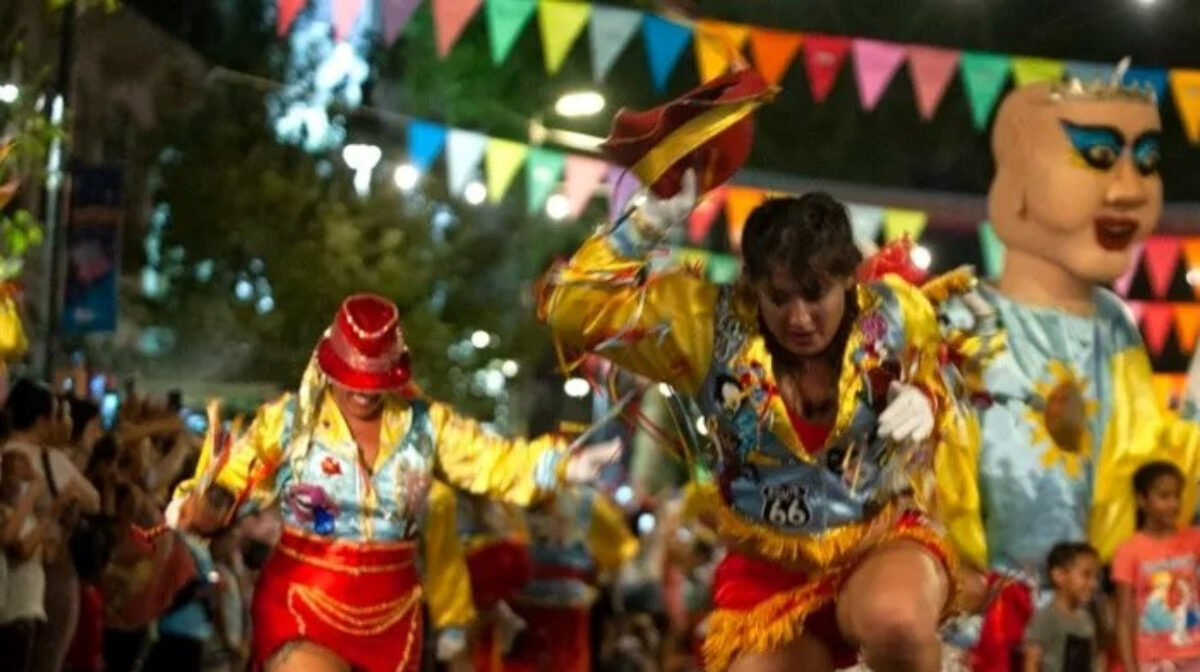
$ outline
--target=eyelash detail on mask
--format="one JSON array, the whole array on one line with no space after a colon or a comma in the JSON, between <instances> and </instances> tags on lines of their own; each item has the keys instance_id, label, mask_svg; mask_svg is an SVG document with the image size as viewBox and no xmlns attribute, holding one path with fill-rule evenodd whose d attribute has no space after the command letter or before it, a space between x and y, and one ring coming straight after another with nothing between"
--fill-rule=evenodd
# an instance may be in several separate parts
<instances>
[{"instance_id":1,"label":"eyelash detail on mask","mask_svg":"<svg viewBox=\"0 0 1200 672\"><path fill-rule=\"evenodd\" d=\"M1090 168L1101 171L1108 171L1116 164L1125 148L1125 138L1119 130L1108 126L1088 126L1074 124L1063 119L1061 123L1076 153L1077 158Z\"/></svg>"},{"instance_id":2,"label":"eyelash detail on mask","mask_svg":"<svg viewBox=\"0 0 1200 672\"><path fill-rule=\"evenodd\" d=\"M1134 163L1139 173L1145 176L1156 174L1160 171L1161 157L1161 133L1157 131L1148 131L1134 140L1133 147Z\"/></svg>"}]
</instances>

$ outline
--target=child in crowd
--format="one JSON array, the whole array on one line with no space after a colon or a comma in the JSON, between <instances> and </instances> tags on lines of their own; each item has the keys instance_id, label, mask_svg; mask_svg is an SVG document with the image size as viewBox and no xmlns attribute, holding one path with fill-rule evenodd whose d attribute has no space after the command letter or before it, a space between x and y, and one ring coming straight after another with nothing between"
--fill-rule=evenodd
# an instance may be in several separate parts
<instances>
[{"instance_id":1,"label":"child in crowd","mask_svg":"<svg viewBox=\"0 0 1200 672\"><path fill-rule=\"evenodd\" d=\"M34 662L34 646L39 628L45 627L46 615L43 600L45 581L43 557L49 534L49 519L38 518L34 506L44 490L27 455L18 451L0 452L0 554L4 554L7 566L3 606L0 610L0 648L5 672L26 672Z\"/></svg>"},{"instance_id":2,"label":"child in crowd","mask_svg":"<svg viewBox=\"0 0 1200 672\"><path fill-rule=\"evenodd\" d=\"M1048 555L1047 568L1054 590L1054 599L1035 614L1026 631L1024 650L1024 672L1091 672L1097 668L1096 624L1088 608L1097 587L1100 564L1098 553L1090 545L1080 542L1067 542L1056 545Z\"/></svg>"},{"instance_id":3,"label":"child in crowd","mask_svg":"<svg viewBox=\"0 0 1200 672\"><path fill-rule=\"evenodd\" d=\"M1119 548L1114 558L1112 572L1117 588L1117 648L1125 672L1200 672L1200 598L1198 594L1197 571L1200 567L1200 531L1190 528L1181 529L1178 524L1184 476L1177 466L1167 462L1152 462L1143 466L1135 473L1133 481L1138 507L1138 532Z\"/></svg>"}]
</instances>

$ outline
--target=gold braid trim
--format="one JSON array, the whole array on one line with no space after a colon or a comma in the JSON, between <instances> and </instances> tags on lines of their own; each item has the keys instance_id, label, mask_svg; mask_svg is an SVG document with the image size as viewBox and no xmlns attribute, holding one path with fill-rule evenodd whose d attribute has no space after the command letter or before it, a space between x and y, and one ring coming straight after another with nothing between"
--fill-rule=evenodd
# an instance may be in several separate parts
<instances>
[{"instance_id":1,"label":"gold braid trim","mask_svg":"<svg viewBox=\"0 0 1200 672\"><path fill-rule=\"evenodd\" d=\"M977 278L970 267L961 267L930 280L921 286L920 291L934 305L945 302L951 296L969 291L977 285Z\"/></svg>"}]
</instances>

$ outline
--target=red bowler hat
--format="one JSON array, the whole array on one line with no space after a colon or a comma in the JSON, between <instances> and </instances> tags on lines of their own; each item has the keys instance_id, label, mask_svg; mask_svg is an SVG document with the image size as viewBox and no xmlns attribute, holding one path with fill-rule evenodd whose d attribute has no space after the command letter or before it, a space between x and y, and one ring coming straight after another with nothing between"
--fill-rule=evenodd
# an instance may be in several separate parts
<instances>
[{"instance_id":1,"label":"red bowler hat","mask_svg":"<svg viewBox=\"0 0 1200 672\"><path fill-rule=\"evenodd\" d=\"M679 192L683 174L690 168L696 169L700 194L728 180L748 159L753 137L752 111L775 96L777 88L767 84L755 70L746 68L724 74L664 105L645 111L620 110L615 117L612 131L601 147L611 161L629 169L659 197L668 198Z\"/></svg>"},{"instance_id":2,"label":"red bowler hat","mask_svg":"<svg viewBox=\"0 0 1200 672\"><path fill-rule=\"evenodd\" d=\"M408 383L411 375L410 359L399 323L398 308L390 301L377 295L359 294L346 299L339 310L332 325L317 347L317 363L322 372L337 384L357 392L378 393L398 391Z\"/></svg>"}]
</instances>

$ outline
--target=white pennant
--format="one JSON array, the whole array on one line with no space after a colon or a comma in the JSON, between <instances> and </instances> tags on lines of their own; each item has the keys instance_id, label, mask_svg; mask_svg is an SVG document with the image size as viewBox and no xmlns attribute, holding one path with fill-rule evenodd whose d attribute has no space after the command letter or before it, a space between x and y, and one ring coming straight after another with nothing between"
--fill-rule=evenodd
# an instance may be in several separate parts
<instances>
[{"instance_id":1,"label":"white pennant","mask_svg":"<svg viewBox=\"0 0 1200 672\"><path fill-rule=\"evenodd\" d=\"M637 32L642 20L642 13L638 11L594 5L590 19L589 36L593 76L596 81L602 81L607 75L620 55Z\"/></svg>"},{"instance_id":2,"label":"white pennant","mask_svg":"<svg viewBox=\"0 0 1200 672\"><path fill-rule=\"evenodd\" d=\"M455 129L449 129L446 144L446 155L449 187L451 195L457 196L462 194L469 182L478 175L480 165L486 152L487 140L486 136L474 132Z\"/></svg>"}]
</instances>

